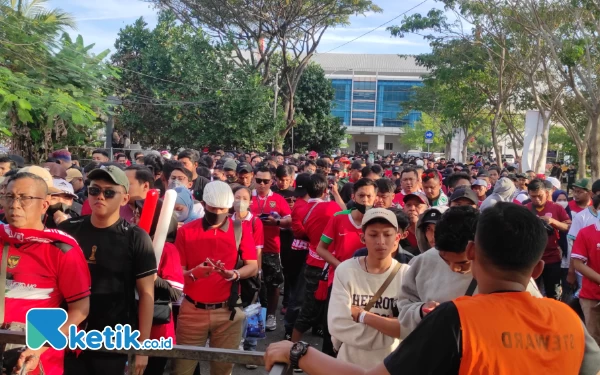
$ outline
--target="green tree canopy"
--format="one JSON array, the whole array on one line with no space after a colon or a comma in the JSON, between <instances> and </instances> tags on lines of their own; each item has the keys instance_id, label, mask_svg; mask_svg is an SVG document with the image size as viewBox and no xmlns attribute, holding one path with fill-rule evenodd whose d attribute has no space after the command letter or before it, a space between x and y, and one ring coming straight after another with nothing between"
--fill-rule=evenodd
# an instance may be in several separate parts
<instances>
[{"instance_id":1,"label":"green tree canopy","mask_svg":"<svg viewBox=\"0 0 600 375\"><path fill-rule=\"evenodd\" d=\"M151 31L142 18L120 31L112 61L121 71L121 78L115 82L117 93L124 103L118 110L117 128L132 131L137 140L147 146L162 147L170 146L199 148L211 145L229 148L262 149L271 142L277 130L277 119L272 119L273 92L262 85L260 76L250 69L239 68L235 63L231 49L226 45L213 44L203 31L177 22L173 13L160 12L158 25Z\"/></svg>"},{"instance_id":2,"label":"green tree canopy","mask_svg":"<svg viewBox=\"0 0 600 375\"><path fill-rule=\"evenodd\" d=\"M68 137L76 135L84 143L100 123L100 116L106 108L103 91L107 77L116 76L114 71L102 60L108 55L108 50L96 56L89 53L93 45L86 46L80 35L74 42L66 33L61 33L63 27L71 24L71 18L63 11L44 11L39 8L43 2L35 1L28 4L6 1L0 4L0 20L5 27L0 28L0 110L3 115L0 119L1 131L12 134L13 150L22 153L24 157L34 162L40 162L55 148L67 143Z\"/></svg>"},{"instance_id":3,"label":"green tree canopy","mask_svg":"<svg viewBox=\"0 0 600 375\"><path fill-rule=\"evenodd\" d=\"M296 96L296 108L297 112L296 119L297 124L294 129L294 150L314 150L320 152L332 151L339 146L345 134L345 129L337 118L331 115L331 104L334 98L335 92L330 80L326 78L324 70L315 63L311 63L301 77ZM291 151L291 143L292 139L288 137L285 142L285 148Z\"/></svg>"}]
</instances>

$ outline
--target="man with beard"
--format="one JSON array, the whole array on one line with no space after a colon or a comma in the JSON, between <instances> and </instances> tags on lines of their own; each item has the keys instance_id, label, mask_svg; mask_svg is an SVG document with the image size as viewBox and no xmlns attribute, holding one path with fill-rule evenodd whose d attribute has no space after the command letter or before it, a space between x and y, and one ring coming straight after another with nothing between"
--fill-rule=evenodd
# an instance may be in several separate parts
<instances>
[{"instance_id":1,"label":"man with beard","mask_svg":"<svg viewBox=\"0 0 600 375\"><path fill-rule=\"evenodd\" d=\"M573 192L573 200L569 201L569 206L571 210L574 214L578 213L582 211L591 205L592 189L592 180L585 178L580 179L580 180L573 184L572 190Z\"/></svg>"}]
</instances>

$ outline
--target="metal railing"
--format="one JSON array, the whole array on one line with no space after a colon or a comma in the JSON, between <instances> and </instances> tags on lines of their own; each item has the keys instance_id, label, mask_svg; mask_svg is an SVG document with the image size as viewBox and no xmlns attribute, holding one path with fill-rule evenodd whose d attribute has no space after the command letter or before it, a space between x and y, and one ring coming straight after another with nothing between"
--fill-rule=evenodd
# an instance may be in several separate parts
<instances>
[{"instance_id":1,"label":"metal railing","mask_svg":"<svg viewBox=\"0 0 600 375\"><path fill-rule=\"evenodd\" d=\"M193 346L181 345L176 345L170 350L114 350L100 349L100 351L108 352L118 354L128 354L128 362L129 374L133 375L135 370L135 356L139 355L172 359L184 359L200 361L215 361L246 365L264 366L263 352L254 352ZM5 344L14 344L25 345L25 333L5 330L0 330L0 343ZM288 370L288 366L281 364L276 364L269 373L269 375L282 375L286 374Z\"/></svg>"}]
</instances>

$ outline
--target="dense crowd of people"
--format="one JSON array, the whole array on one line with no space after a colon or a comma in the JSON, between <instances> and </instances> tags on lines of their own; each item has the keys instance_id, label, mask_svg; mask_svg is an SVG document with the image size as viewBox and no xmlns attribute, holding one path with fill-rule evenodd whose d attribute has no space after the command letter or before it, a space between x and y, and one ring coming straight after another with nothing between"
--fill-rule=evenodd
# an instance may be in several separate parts
<instances>
[{"instance_id":1,"label":"dense crowd of people","mask_svg":"<svg viewBox=\"0 0 600 375\"><path fill-rule=\"evenodd\" d=\"M563 190L560 179L475 158L469 163L392 155L387 156L296 154L183 150L177 154L149 151L112 155L101 149L93 151L91 161L84 165L66 150L56 150L42 165L28 165L16 155L0 156L0 215L5 289L4 322L9 329L22 329L28 309L35 307L64 307L68 313L68 322L88 331L129 324L140 331L140 340L171 337L176 344L256 351L256 338L241 339L245 317L243 308L258 302L266 310L265 331L275 331L281 313L285 330L284 342L271 345L265 357L268 369L276 362L290 362L296 370L314 374L346 373L401 374L515 374L519 373L596 374L600 371L600 257L595 257L600 244L600 182L584 178L570 183L571 194ZM128 364L126 355L89 351L62 351L44 347L37 350L5 349L4 367L33 374L122 374ZM164 248L158 259L153 244L163 204L160 198L149 229L140 227L147 199L155 188L161 198L171 189L177 196ZM136 356L136 374L164 374L168 364L165 358ZM199 373L198 361L178 359L172 362L171 374L188 375ZM301 340L308 330L324 339L320 353ZM233 363L210 362L211 375L231 374Z\"/></svg>"}]
</instances>

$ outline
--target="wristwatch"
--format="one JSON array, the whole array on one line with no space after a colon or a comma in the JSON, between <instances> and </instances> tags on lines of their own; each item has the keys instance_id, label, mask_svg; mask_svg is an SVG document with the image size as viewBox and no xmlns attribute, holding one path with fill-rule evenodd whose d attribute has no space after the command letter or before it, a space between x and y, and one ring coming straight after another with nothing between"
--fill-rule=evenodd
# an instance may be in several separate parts
<instances>
[{"instance_id":1,"label":"wristwatch","mask_svg":"<svg viewBox=\"0 0 600 375\"><path fill-rule=\"evenodd\" d=\"M295 343L292 347L290 351L290 362L294 369L299 369L298 365L299 361L307 352L310 345L306 342L300 341Z\"/></svg>"}]
</instances>

